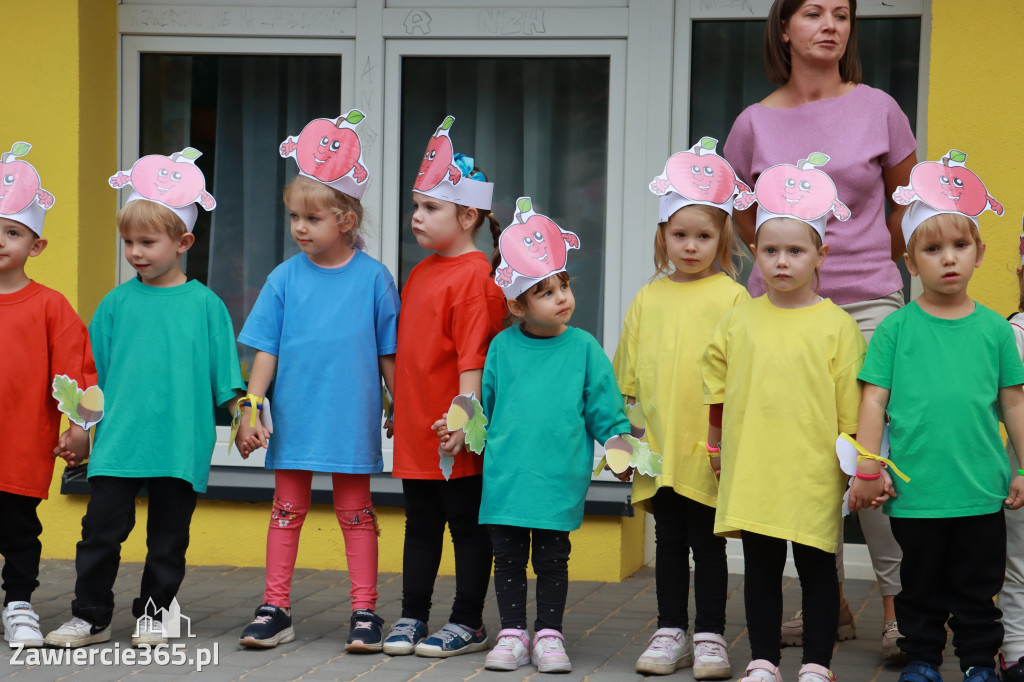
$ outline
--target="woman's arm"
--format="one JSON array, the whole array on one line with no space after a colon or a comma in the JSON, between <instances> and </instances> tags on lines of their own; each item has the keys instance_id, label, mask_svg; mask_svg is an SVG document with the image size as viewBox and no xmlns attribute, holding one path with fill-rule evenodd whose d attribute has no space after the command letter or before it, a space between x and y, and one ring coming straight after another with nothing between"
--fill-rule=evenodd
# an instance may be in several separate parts
<instances>
[{"instance_id":1,"label":"woman's arm","mask_svg":"<svg viewBox=\"0 0 1024 682\"><path fill-rule=\"evenodd\" d=\"M883 177L886 195L886 199L892 210L886 221L891 237L891 259L898 264L906 250L901 224L906 207L894 202L892 195L899 186L908 186L910 182L910 172L917 163L916 152L912 152L902 161L888 170L883 170Z\"/></svg>"}]
</instances>

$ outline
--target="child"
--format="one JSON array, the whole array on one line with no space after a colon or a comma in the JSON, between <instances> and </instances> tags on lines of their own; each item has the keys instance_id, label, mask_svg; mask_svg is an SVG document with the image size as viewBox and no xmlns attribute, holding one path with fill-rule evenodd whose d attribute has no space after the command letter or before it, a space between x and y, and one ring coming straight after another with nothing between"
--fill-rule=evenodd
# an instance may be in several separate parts
<instances>
[{"instance_id":1,"label":"child","mask_svg":"<svg viewBox=\"0 0 1024 682\"><path fill-rule=\"evenodd\" d=\"M115 188L131 183L134 190L117 216L117 226L124 243L124 256L139 275L104 296L89 326L100 384L106 395L105 417L97 432L89 464L90 499L82 523L82 540L77 544L75 598L71 605L73 618L45 637L47 645L73 647L108 641L114 605L113 587L120 559L120 548L134 527L136 498L144 485L148 490L147 553L139 597L132 604L132 614L138 619L132 645L157 645L167 641L160 618L143 619L171 606L185 574L189 528L198 493L206 491L211 455L216 440L214 406L230 404L241 393L242 383L231 321L223 303L200 282L187 279L180 262L193 243L198 200L209 211L216 205L204 188L204 177L194 162L200 153L190 147L171 156L150 155L137 160L132 169L109 178Z\"/></svg>"},{"instance_id":2,"label":"child","mask_svg":"<svg viewBox=\"0 0 1024 682\"><path fill-rule=\"evenodd\" d=\"M491 570L491 545L486 531L478 522L482 466L479 456L460 452L461 442L451 441L439 460L437 436L431 427L456 395L475 392L478 396L487 346L500 329L505 310L501 293L491 280L489 259L475 247L474 236L487 218L496 246L500 230L490 211L493 187L475 167L471 158L453 153L448 131L455 118L448 116L431 137L413 189L412 230L419 245L435 252L412 269L402 292L403 307L399 322L395 385L395 437L393 475L402 480L406 511L401 619L393 626L383 647L386 654L444 657L478 651L488 647L482 612ZM455 558L455 600L447 623L427 639L432 593L440 562L446 523L451 534Z\"/></svg>"},{"instance_id":3,"label":"child","mask_svg":"<svg viewBox=\"0 0 1024 682\"><path fill-rule=\"evenodd\" d=\"M483 414L489 418L479 522L488 525L494 549L495 589L502 626L495 647L486 655L485 668L511 671L531 660L542 673L571 671L571 664L564 647L562 621L568 586L569 532L580 527L593 464L593 439L604 443L617 434L630 432L611 364L598 342L588 332L567 326L576 305L564 266L567 247L579 248L579 238L533 210L529 197L519 198L514 222L502 233L500 251L495 256L495 280L504 290L509 311L523 322L498 334L488 350L482 389ZM527 584L526 569L532 537L532 566L537 577L535 634L531 647L526 620ZM536 255L545 250L549 258L539 262Z\"/></svg>"},{"instance_id":4,"label":"child","mask_svg":"<svg viewBox=\"0 0 1024 682\"><path fill-rule=\"evenodd\" d=\"M844 221L850 213L836 197L834 185L825 173L812 167L827 162L827 156L815 152L794 165L775 165L760 174L753 193L743 192L734 204L740 209L758 201L754 243L750 246L764 278L767 294L728 311L714 331L702 361L705 403L711 404L708 450L714 450L721 437L721 480L715 522L716 534L741 530L745 565L744 601L752 655L743 682L780 682L781 581L789 540L803 591L804 651L798 682L827 682L835 679L829 670L838 618L839 598L835 555L846 481L835 453L835 438L842 432L855 433L860 390L856 379L866 344L852 317L816 293L817 274L829 249L823 243L829 210Z\"/></svg>"},{"instance_id":5,"label":"child","mask_svg":"<svg viewBox=\"0 0 1024 682\"><path fill-rule=\"evenodd\" d=\"M902 220L908 270L921 278L922 293L915 301L884 319L872 339L859 378L865 382L860 414L860 442L866 453L878 453L886 414L889 421L890 459L910 476L910 483L899 482L884 508L904 556L901 571L902 589L894 602L903 638L898 643L910 660L899 679L904 682L938 682L946 635L945 624L948 619L965 681L996 680L995 658L1004 634L993 599L1003 585L1006 545L1003 505L1016 509L1024 505L1024 477L1011 478L999 431L999 408L1018 455L1024 445L1024 371L1009 324L995 313L971 300L966 291L974 269L980 266L985 249L978 230L977 216L989 207L1000 216L1003 211L975 174L965 168L966 154L953 149L940 162L919 163L911 173L911 186L898 188L892 197L909 207ZM885 483L874 454L871 459L862 458L850 495L850 509L860 508L882 493Z\"/></svg>"},{"instance_id":6,"label":"child","mask_svg":"<svg viewBox=\"0 0 1024 682\"><path fill-rule=\"evenodd\" d=\"M3 616L4 638L13 646L39 647L44 644L38 618L29 601L38 583L42 528L36 508L47 497L53 474L55 453L65 458L70 466L76 466L88 453L88 433L74 420L58 439L61 414L50 393L54 374L71 377L83 387L96 385L96 372L85 326L63 295L29 279L24 269L27 259L41 254L48 242L41 236L46 210L53 206L53 196L40 188L39 175L27 161L14 161L32 148L27 142L17 142L0 159L7 169L16 165L21 171L8 174L13 182L0 197L0 342L6 351L0 367L0 408L6 419L0 449L0 532L0 551L5 561L2 574L5 593Z\"/></svg>"},{"instance_id":7,"label":"child","mask_svg":"<svg viewBox=\"0 0 1024 682\"><path fill-rule=\"evenodd\" d=\"M360 199L369 177L362 163L360 141L352 126L363 118L355 109L337 120L317 119L307 124L295 145L292 137L282 143L281 156L293 155L301 169L283 193L291 222L291 234L301 251L271 272L238 338L256 351L236 442L243 457L267 444L271 432L251 419L274 380L274 435L266 459L266 468L275 470L275 492L267 540L267 575L263 603L239 638L243 646L265 648L292 641L290 589L300 534L310 503L313 471L332 473L335 512L343 533L351 586L352 611L346 651L363 652L381 651L383 620L374 612L377 598L377 527L370 494L370 474L383 471L380 428L381 376L392 387L399 301L394 282L387 268L355 247L363 214ZM355 160L335 165L330 157ZM334 139L319 142L326 129ZM315 138L308 148L304 143L311 134ZM334 140L340 141L337 151L331 151ZM329 158L320 166L318 154Z\"/></svg>"},{"instance_id":8,"label":"child","mask_svg":"<svg viewBox=\"0 0 1024 682\"><path fill-rule=\"evenodd\" d=\"M695 679L719 679L731 676L724 635L727 577L726 540L713 534L718 484L705 454L693 455L693 444L702 439L708 418L701 396L700 361L712 331L724 313L750 297L735 280L732 204L736 192L750 189L737 181L730 165L715 153L716 139L704 138L688 151L670 156L663 173L651 182L651 191L660 195L659 226L655 238L655 267L663 276L640 290L627 312L614 364L620 390L629 404L638 403L650 448L663 455L663 476L634 475L632 502L654 515L656 540L656 580L658 603L658 627L636 665L637 673L667 674L692 665ZM694 554L696 615L694 640L688 639L689 551ZM712 171L695 178L690 168L697 164ZM619 478L628 481L629 471Z\"/></svg>"},{"instance_id":9,"label":"child","mask_svg":"<svg viewBox=\"0 0 1024 682\"><path fill-rule=\"evenodd\" d=\"M1000 655L1000 672L1004 682L1024 682L1024 512L1006 513L1007 546L1006 567L1004 583L998 599L998 604L1002 611L1002 622L1005 630ZM1013 332L1019 354L1024 362L1024 233L1020 239L1021 265L1016 268L1019 294L1018 311L1008 318ZM1018 459L1012 443L1007 442L1006 448L1011 471L1018 468Z\"/></svg>"}]
</instances>

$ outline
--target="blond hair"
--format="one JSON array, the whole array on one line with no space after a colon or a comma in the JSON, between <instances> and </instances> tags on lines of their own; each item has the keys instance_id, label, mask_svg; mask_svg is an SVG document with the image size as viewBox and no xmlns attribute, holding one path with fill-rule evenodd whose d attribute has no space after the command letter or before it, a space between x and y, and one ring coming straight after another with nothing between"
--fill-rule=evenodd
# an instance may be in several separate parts
<instances>
[{"instance_id":1,"label":"blond hair","mask_svg":"<svg viewBox=\"0 0 1024 682\"><path fill-rule=\"evenodd\" d=\"M717 253L719 268L733 279L737 279L738 273L735 260L742 257L734 233L732 219L728 213L720 208L699 204L692 204L682 207L679 211L687 210L694 215L701 215L708 224L712 225L717 229L719 236L719 241ZM665 232L668 228L668 221L660 223L655 235L654 250L654 262L656 270L652 280L671 273L671 263L667 250Z\"/></svg>"},{"instance_id":2,"label":"blond hair","mask_svg":"<svg viewBox=\"0 0 1024 682\"><path fill-rule=\"evenodd\" d=\"M906 245L907 258L913 267L917 267L914 250L919 238L925 238L933 237L944 226L951 227L962 235L969 235L974 241L976 246L980 249L983 244L978 226L966 216L958 213L940 213L925 220L916 228Z\"/></svg>"},{"instance_id":3,"label":"blond hair","mask_svg":"<svg viewBox=\"0 0 1024 682\"><path fill-rule=\"evenodd\" d=\"M282 198L287 208L293 200L298 203L301 210L310 212L320 210L327 210L334 214L339 223L343 222L345 216L350 213L355 216L355 225L345 234L349 246L355 245L359 236L359 232L363 219L363 208L359 200L352 197L323 183L299 174L285 188Z\"/></svg>"},{"instance_id":4,"label":"blond hair","mask_svg":"<svg viewBox=\"0 0 1024 682\"><path fill-rule=\"evenodd\" d=\"M119 232L123 236L136 230L149 231L163 231L174 241L180 240L187 231L186 225L180 217L169 208L154 201L139 199L127 203L119 211L116 217L116 222Z\"/></svg>"}]
</instances>

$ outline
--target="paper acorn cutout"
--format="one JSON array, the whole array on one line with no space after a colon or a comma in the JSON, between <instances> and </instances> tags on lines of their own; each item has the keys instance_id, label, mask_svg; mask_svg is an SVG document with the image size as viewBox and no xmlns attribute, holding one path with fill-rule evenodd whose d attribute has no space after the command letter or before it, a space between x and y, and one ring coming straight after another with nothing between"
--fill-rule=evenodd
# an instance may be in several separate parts
<instances>
[{"instance_id":1,"label":"paper acorn cutout","mask_svg":"<svg viewBox=\"0 0 1024 682\"><path fill-rule=\"evenodd\" d=\"M367 184L368 172L363 164L361 143L355 128L365 117L361 111L354 109L334 119L320 118L308 122L297 138L290 136L280 144L280 154L283 158L294 157L302 174L360 200Z\"/></svg>"},{"instance_id":2,"label":"paper acorn cutout","mask_svg":"<svg viewBox=\"0 0 1024 682\"><path fill-rule=\"evenodd\" d=\"M58 401L58 410L68 416L69 420L86 429L101 421L104 411L104 396L102 390L97 386L92 386L83 390L79 388L77 382L66 375L55 375L52 384L52 397Z\"/></svg>"},{"instance_id":3,"label":"paper acorn cutout","mask_svg":"<svg viewBox=\"0 0 1024 682\"><path fill-rule=\"evenodd\" d=\"M492 203L493 183L468 177L472 170L472 159L455 153L450 134L455 118L448 114L429 140L421 162L413 188L415 192L446 201L489 211ZM460 158L468 165L460 168L456 161Z\"/></svg>"},{"instance_id":4,"label":"paper acorn cutout","mask_svg":"<svg viewBox=\"0 0 1024 682\"><path fill-rule=\"evenodd\" d=\"M534 212L531 197L520 197L516 202L517 209L513 223L504 229L499 239L499 248L502 260L495 273L495 281L504 291L507 299L515 299L530 287L547 277L565 269L568 250L580 248L580 238L574 233L563 229L548 217Z\"/></svg>"},{"instance_id":5,"label":"paper acorn cutout","mask_svg":"<svg viewBox=\"0 0 1024 682\"><path fill-rule=\"evenodd\" d=\"M758 229L766 220L776 217L790 217L809 223L824 238L828 214L832 213L839 221L847 221L851 215L849 208L839 200L834 182L824 171L817 169L831 160L828 155L815 151L805 159L799 160L796 165L780 164L770 167L761 173L755 185L754 191L741 193L735 202L735 207L740 210L748 208L756 201L758 205L756 225Z\"/></svg>"},{"instance_id":6,"label":"paper acorn cutout","mask_svg":"<svg viewBox=\"0 0 1024 682\"><path fill-rule=\"evenodd\" d=\"M37 171L29 162L17 159L26 155L32 148L31 144L19 141L13 144L10 151L0 154L0 216L15 220L22 223L41 236L45 213L55 202L52 194L41 188L41 181Z\"/></svg>"},{"instance_id":7,"label":"paper acorn cutout","mask_svg":"<svg viewBox=\"0 0 1024 682\"><path fill-rule=\"evenodd\" d=\"M689 150L673 154L667 161L663 173L652 180L649 190L662 197L659 214L659 222L666 222L679 208L695 203L714 206L732 214L734 197L739 193L750 192L750 188L738 179L732 166L716 152L718 140L711 137L704 137Z\"/></svg>"},{"instance_id":8,"label":"paper acorn cutout","mask_svg":"<svg viewBox=\"0 0 1024 682\"><path fill-rule=\"evenodd\" d=\"M966 167L967 153L952 148L940 161L925 161L913 166L910 177L910 185L898 187L893 194L893 200L897 203L911 207L903 216L902 225L906 242L923 220L941 213L960 213L977 223L977 217L987 209L1002 217L1004 211L1003 206L989 194L985 185L977 175Z\"/></svg>"}]
</instances>

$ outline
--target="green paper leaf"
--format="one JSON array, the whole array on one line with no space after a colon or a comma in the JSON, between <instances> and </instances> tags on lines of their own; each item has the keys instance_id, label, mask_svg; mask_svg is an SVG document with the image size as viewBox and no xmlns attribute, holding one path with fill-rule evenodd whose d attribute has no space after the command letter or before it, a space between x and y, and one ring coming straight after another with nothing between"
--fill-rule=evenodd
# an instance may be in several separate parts
<instances>
[{"instance_id":1,"label":"green paper leaf","mask_svg":"<svg viewBox=\"0 0 1024 682\"><path fill-rule=\"evenodd\" d=\"M949 160L959 163L965 163L967 156L967 154L959 150L951 150L949 156Z\"/></svg>"},{"instance_id":2,"label":"green paper leaf","mask_svg":"<svg viewBox=\"0 0 1024 682\"><path fill-rule=\"evenodd\" d=\"M15 156L20 157L25 155L31 150L31 145L27 143L23 142L18 142L13 145L11 149L11 153Z\"/></svg>"},{"instance_id":3,"label":"green paper leaf","mask_svg":"<svg viewBox=\"0 0 1024 682\"><path fill-rule=\"evenodd\" d=\"M445 480L449 479L453 470L454 456L446 455L439 449L439 454L440 460L439 465Z\"/></svg>"},{"instance_id":4,"label":"green paper leaf","mask_svg":"<svg viewBox=\"0 0 1024 682\"><path fill-rule=\"evenodd\" d=\"M630 464L635 468L638 473L649 476L658 476L662 474L662 459L661 455L652 451L648 444L629 435L623 435L623 438L633 446L633 454L630 460Z\"/></svg>"},{"instance_id":5,"label":"green paper leaf","mask_svg":"<svg viewBox=\"0 0 1024 682\"><path fill-rule=\"evenodd\" d=\"M818 152L816 152L809 155L807 162L815 166L821 166L827 163L831 159L828 155Z\"/></svg>"},{"instance_id":6,"label":"green paper leaf","mask_svg":"<svg viewBox=\"0 0 1024 682\"><path fill-rule=\"evenodd\" d=\"M440 127L441 129L446 131L450 129L455 119L451 116L447 116L442 123Z\"/></svg>"},{"instance_id":7,"label":"green paper leaf","mask_svg":"<svg viewBox=\"0 0 1024 682\"><path fill-rule=\"evenodd\" d=\"M709 150L714 150L717 145L717 139L710 137L703 137L700 141L700 145L702 149Z\"/></svg>"},{"instance_id":8,"label":"green paper leaf","mask_svg":"<svg viewBox=\"0 0 1024 682\"><path fill-rule=\"evenodd\" d=\"M519 212L524 214L532 210L532 200L528 197L521 197L517 203L517 208Z\"/></svg>"},{"instance_id":9,"label":"green paper leaf","mask_svg":"<svg viewBox=\"0 0 1024 682\"><path fill-rule=\"evenodd\" d=\"M203 154L196 149L191 147L186 147L181 153L181 157L190 160L194 160L199 158Z\"/></svg>"},{"instance_id":10,"label":"green paper leaf","mask_svg":"<svg viewBox=\"0 0 1024 682\"><path fill-rule=\"evenodd\" d=\"M78 420L77 409L84 393L78 386L76 381L64 375L58 375L54 377L52 386L53 390L52 395L58 402L58 410L66 414L70 417L73 416Z\"/></svg>"},{"instance_id":11,"label":"green paper leaf","mask_svg":"<svg viewBox=\"0 0 1024 682\"><path fill-rule=\"evenodd\" d=\"M471 400L474 407L474 416L463 426L463 430L466 435L466 443L470 450L477 454L481 454L485 445L486 439L488 420L483 413L482 405L471 392Z\"/></svg>"},{"instance_id":12,"label":"green paper leaf","mask_svg":"<svg viewBox=\"0 0 1024 682\"><path fill-rule=\"evenodd\" d=\"M357 124L362 121L364 117L363 113L358 110L352 110L348 115L347 119L344 119L348 122L352 124Z\"/></svg>"}]
</instances>

